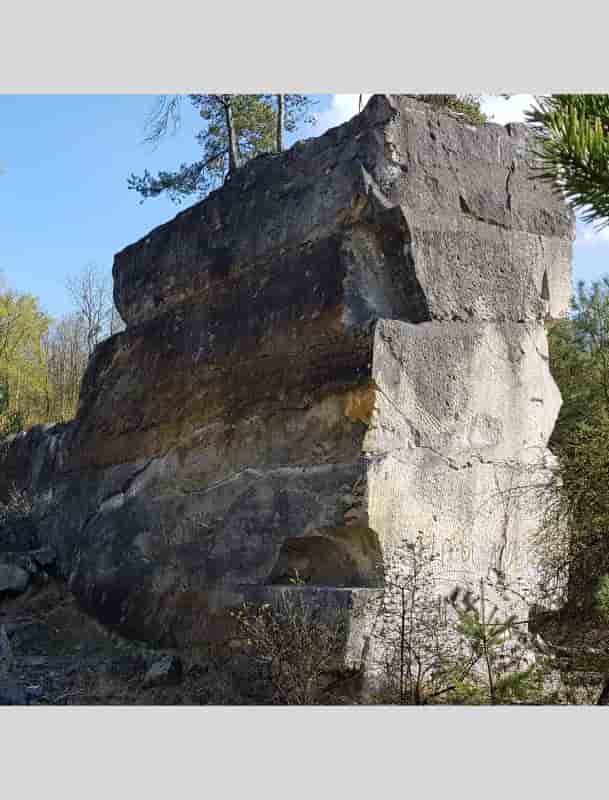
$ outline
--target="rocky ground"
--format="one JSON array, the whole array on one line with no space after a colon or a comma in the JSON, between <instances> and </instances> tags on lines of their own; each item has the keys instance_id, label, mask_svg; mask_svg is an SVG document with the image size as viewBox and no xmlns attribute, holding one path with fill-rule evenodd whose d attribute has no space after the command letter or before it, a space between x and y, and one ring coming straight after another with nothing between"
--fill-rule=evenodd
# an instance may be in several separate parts
<instances>
[{"instance_id":1,"label":"rocky ground","mask_svg":"<svg viewBox=\"0 0 609 800\"><path fill-rule=\"evenodd\" d=\"M210 698L202 680L202 669L193 662L183 669L182 661L170 653L160 653L117 638L82 612L62 581L48 576L43 582L31 583L24 593L17 595L4 595L0 601L0 705L178 705L208 703Z\"/></svg>"},{"instance_id":2,"label":"rocky ground","mask_svg":"<svg viewBox=\"0 0 609 800\"><path fill-rule=\"evenodd\" d=\"M15 534L8 525L0 533L0 705L246 705L272 702L268 682L254 671L238 639L224 648L201 643L176 651L156 649L121 637L84 612L59 573L54 548L41 546L36 536L25 536L23 524ZM323 702L354 702L353 676L340 675L340 691L334 691L337 675L328 672L332 692L324 683Z\"/></svg>"}]
</instances>

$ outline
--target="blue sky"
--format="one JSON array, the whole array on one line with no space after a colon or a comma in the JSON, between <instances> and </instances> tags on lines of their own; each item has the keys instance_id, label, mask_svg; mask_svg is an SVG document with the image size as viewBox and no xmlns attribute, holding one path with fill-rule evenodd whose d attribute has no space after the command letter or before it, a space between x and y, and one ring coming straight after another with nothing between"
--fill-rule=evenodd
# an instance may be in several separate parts
<instances>
[{"instance_id":1,"label":"blue sky","mask_svg":"<svg viewBox=\"0 0 609 800\"><path fill-rule=\"evenodd\" d=\"M143 143L146 118L154 104L155 95L0 95L0 170L0 271L13 289L38 295L44 309L56 317L69 311L70 303L65 281L91 261L110 273L114 253L175 215L182 207L161 196L141 202L138 194L127 189L128 174L172 168L197 158L198 149L193 137L199 119L185 102L183 127L155 149ZM591 280L609 271L609 231L597 235L592 228L579 225L574 252L574 279ZM357 113L358 95L316 95L318 125L298 131L296 138L317 135ZM522 119L522 111L531 103L532 95L518 95L507 101L499 98L486 98L484 107L500 123Z\"/></svg>"}]
</instances>

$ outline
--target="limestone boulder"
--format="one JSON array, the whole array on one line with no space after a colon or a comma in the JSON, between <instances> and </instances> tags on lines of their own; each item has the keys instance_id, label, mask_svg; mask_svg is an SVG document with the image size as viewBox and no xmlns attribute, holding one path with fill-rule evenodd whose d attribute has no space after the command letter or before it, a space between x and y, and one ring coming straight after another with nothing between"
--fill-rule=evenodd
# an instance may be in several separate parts
<instances>
[{"instance_id":1,"label":"limestone boulder","mask_svg":"<svg viewBox=\"0 0 609 800\"><path fill-rule=\"evenodd\" d=\"M50 499L55 512L40 515L40 543L54 546L59 568L86 609L122 634L172 647L197 638L226 637L230 608L284 592L295 575L306 583L307 597L353 615L349 652L363 659L366 633L358 609L384 588L385 570L398 541L423 533L441 557L445 590L473 585L495 567L534 583L528 542L539 521L539 500L513 487L540 482L548 456L546 446L560 406L560 396L549 371L545 325L568 310L574 218L539 175L524 126L473 125L407 97L377 95L352 121L280 154L256 159L236 172L224 186L116 255L113 268L115 301L128 327L97 347L84 378L77 419L68 425L21 434L8 442L1 459L0 496L14 483Z\"/></svg>"}]
</instances>

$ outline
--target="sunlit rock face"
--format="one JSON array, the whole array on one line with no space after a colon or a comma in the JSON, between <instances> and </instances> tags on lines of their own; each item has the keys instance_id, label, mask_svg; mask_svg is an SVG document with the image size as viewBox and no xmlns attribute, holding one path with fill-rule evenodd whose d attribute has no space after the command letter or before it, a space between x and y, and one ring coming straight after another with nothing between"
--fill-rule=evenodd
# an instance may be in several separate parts
<instances>
[{"instance_id":1,"label":"sunlit rock face","mask_svg":"<svg viewBox=\"0 0 609 800\"><path fill-rule=\"evenodd\" d=\"M249 599L272 598L298 574L308 598L350 611L383 588L387 566L400 540L422 534L438 554L444 592L473 585L495 567L532 583L535 575L527 544L541 512L534 496L509 490L524 483L540 465L562 400L549 371L545 323L567 311L574 218L547 185L537 181L525 126L472 125L406 97L376 95L352 121L280 154L257 159L238 171L224 187L116 255L113 269L115 301L128 328L98 346L84 379L77 419L68 426L22 434L7 443L0 491L13 482L53 496L60 510L46 517L40 534L58 549L65 574L83 605L103 622L135 638L179 644L224 630L227 609ZM356 614L348 654L357 661L365 649L366 626Z\"/></svg>"}]
</instances>

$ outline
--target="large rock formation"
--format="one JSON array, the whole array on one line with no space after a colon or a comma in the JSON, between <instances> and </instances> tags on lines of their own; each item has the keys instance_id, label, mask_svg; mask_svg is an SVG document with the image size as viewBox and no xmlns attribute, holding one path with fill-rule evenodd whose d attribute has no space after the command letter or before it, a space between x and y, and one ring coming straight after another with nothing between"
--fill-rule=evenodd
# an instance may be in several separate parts
<instances>
[{"instance_id":1,"label":"large rock formation","mask_svg":"<svg viewBox=\"0 0 609 800\"><path fill-rule=\"evenodd\" d=\"M471 125L409 98L378 95L355 119L283 154L259 158L238 171L225 186L115 256L114 298L128 328L99 346L85 375L77 419L69 425L19 434L5 447L0 492L14 483L52 497L59 505L43 524L43 539L57 549L63 570L82 604L103 622L135 638L181 644L193 635L213 636L222 628L225 609L246 600L270 596L298 572L312 601L350 608L383 585L384 569L400 539L422 533L440 555L445 588L470 586L495 565L532 581L527 542L540 512L534 501L509 491L542 459L561 401L548 367L545 321L567 310L574 218L549 187L535 179L525 126ZM354 635L350 650L357 658L362 642Z\"/></svg>"}]
</instances>

